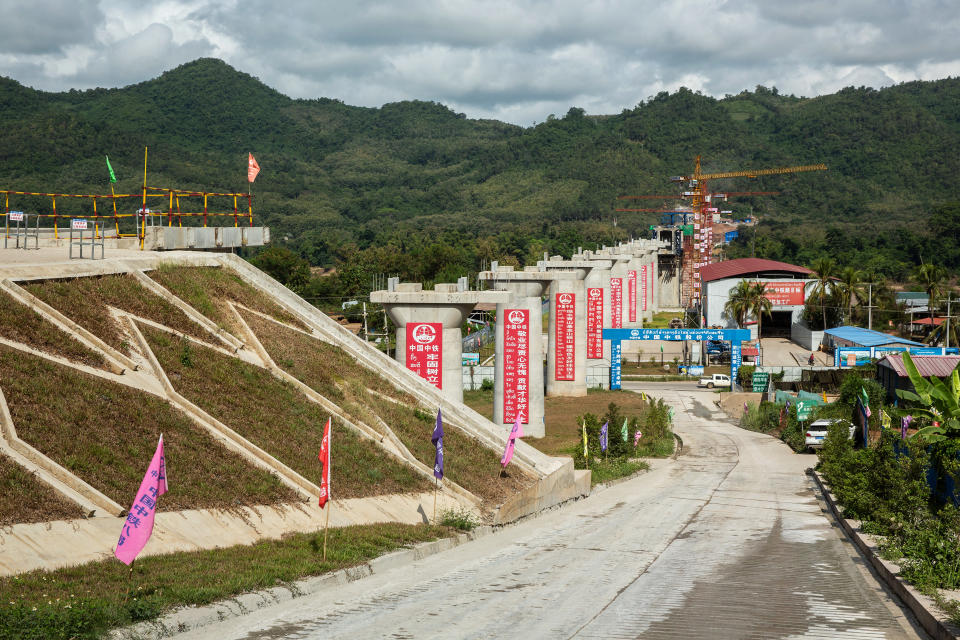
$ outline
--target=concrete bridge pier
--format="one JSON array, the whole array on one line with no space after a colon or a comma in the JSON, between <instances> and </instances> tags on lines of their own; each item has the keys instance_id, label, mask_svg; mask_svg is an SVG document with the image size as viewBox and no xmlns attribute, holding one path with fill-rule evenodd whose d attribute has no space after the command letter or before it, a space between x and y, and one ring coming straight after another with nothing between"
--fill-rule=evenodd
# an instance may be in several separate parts
<instances>
[{"instance_id":1,"label":"concrete bridge pier","mask_svg":"<svg viewBox=\"0 0 960 640\"><path fill-rule=\"evenodd\" d=\"M442 390L444 396L453 401L463 402L462 361L462 339L461 326L477 303L498 303L509 299L509 293L493 291L460 291L457 284L437 283L432 291L422 291L422 283L398 283L395 289L371 292L371 302L383 304L391 320L396 326L396 360Z\"/></svg>"}]
</instances>

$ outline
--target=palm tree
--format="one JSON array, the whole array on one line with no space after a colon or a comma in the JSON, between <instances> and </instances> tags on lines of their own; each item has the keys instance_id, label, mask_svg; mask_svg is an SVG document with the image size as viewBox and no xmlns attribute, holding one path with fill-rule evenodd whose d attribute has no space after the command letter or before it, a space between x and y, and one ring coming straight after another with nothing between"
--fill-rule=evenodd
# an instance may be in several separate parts
<instances>
[{"instance_id":1,"label":"palm tree","mask_svg":"<svg viewBox=\"0 0 960 640\"><path fill-rule=\"evenodd\" d=\"M811 292L815 296L819 297L824 331L826 330L826 316L824 306L824 300L829 290L832 289L832 282L837 266L835 261L830 258L820 258L813 263L811 268L815 272L817 277Z\"/></svg>"},{"instance_id":2,"label":"palm tree","mask_svg":"<svg viewBox=\"0 0 960 640\"><path fill-rule=\"evenodd\" d=\"M762 316L765 315L772 318L772 303L766 296L766 285L762 282L757 282L750 285L749 298L749 313L756 318L758 325L758 330L757 334L758 344L761 337L761 328Z\"/></svg>"},{"instance_id":3,"label":"palm tree","mask_svg":"<svg viewBox=\"0 0 960 640\"><path fill-rule=\"evenodd\" d=\"M929 263L918 265L914 270L913 276L919 285L928 294L928 307L930 316L931 328L933 325L934 309L938 300L942 296L947 278L946 270L942 267Z\"/></svg>"},{"instance_id":4,"label":"palm tree","mask_svg":"<svg viewBox=\"0 0 960 640\"><path fill-rule=\"evenodd\" d=\"M736 321L738 328L742 328L747 316L750 311L750 301L752 286L747 280L742 280L728 293L728 300L724 306L724 312Z\"/></svg>"},{"instance_id":5,"label":"palm tree","mask_svg":"<svg viewBox=\"0 0 960 640\"><path fill-rule=\"evenodd\" d=\"M855 299L860 305L865 297L866 299L863 273L853 267L848 266L843 269L840 274L836 284L839 289L843 303L847 308L848 312L846 322L852 324L852 310Z\"/></svg>"}]
</instances>

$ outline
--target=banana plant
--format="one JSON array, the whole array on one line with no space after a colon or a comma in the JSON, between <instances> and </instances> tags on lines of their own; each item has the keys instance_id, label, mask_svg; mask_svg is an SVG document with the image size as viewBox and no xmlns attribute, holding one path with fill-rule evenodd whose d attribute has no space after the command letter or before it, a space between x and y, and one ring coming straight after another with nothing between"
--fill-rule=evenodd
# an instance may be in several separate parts
<instances>
[{"instance_id":1,"label":"banana plant","mask_svg":"<svg viewBox=\"0 0 960 640\"><path fill-rule=\"evenodd\" d=\"M931 443L947 439L960 437L960 375L955 368L949 379L949 384L934 376L926 378L920 375L908 352L904 351L902 356L904 365L915 391L897 390L897 395L902 399L919 405L910 409L913 415L927 418L931 424L920 429L912 438L922 438Z\"/></svg>"}]
</instances>

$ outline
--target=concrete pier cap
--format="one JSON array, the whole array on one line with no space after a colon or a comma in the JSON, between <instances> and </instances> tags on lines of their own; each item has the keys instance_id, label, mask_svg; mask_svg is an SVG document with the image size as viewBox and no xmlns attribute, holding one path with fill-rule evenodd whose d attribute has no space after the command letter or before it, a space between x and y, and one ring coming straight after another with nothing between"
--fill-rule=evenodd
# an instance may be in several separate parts
<instances>
[{"instance_id":1,"label":"concrete pier cap","mask_svg":"<svg viewBox=\"0 0 960 640\"><path fill-rule=\"evenodd\" d=\"M496 364L494 378L494 424L513 424L517 412L526 418L525 435L539 438L545 435L543 398L545 389L544 354L542 331L541 298L558 282L566 282L572 291L581 280L574 271L544 271L532 266L519 271L510 266L499 266L497 270L480 272L476 278L489 282L494 290L510 293L511 299L507 302L497 304L496 343ZM526 310L528 315L526 359L521 357L520 367L526 366L527 379L518 382L512 355L515 348L515 323L510 322L507 310ZM510 341L505 340L505 324L510 324ZM552 305L550 323L555 324Z\"/></svg>"},{"instance_id":2,"label":"concrete pier cap","mask_svg":"<svg viewBox=\"0 0 960 640\"><path fill-rule=\"evenodd\" d=\"M423 290L421 283L398 283L393 291L384 290L371 292L371 302L382 304L396 328L396 360L440 388L446 398L462 403L463 395L462 366L462 340L461 327L477 303L501 303L511 299L508 291L461 291L456 283L437 283L432 290ZM440 363L439 371L435 372L434 361L435 347L439 347ZM408 344L408 332L418 344ZM440 325L440 336L435 335L436 324Z\"/></svg>"}]
</instances>

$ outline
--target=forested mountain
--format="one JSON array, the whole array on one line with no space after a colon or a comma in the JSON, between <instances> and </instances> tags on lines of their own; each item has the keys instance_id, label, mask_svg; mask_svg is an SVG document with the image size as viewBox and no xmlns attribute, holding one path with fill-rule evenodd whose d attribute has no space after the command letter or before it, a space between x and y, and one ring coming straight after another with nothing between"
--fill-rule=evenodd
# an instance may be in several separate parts
<instances>
[{"instance_id":1,"label":"forested mountain","mask_svg":"<svg viewBox=\"0 0 960 640\"><path fill-rule=\"evenodd\" d=\"M960 79L908 83L881 90L851 88L808 100L761 87L719 100L683 89L673 94L662 93L617 115L590 116L577 108L530 128L464 117L437 103L416 101L388 104L378 109L353 107L335 99L293 100L218 60L200 59L143 83L123 88L46 94L0 77L0 189L109 193L103 155L109 154L118 179L117 191L136 192L142 180L144 146L149 146L148 183L159 186L246 191L246 152L253 151L263 170L254 185L256 220L272 227L275 244L286 246L316 265L338 266L339 275L323 286L342 294L363 290L373 272L429 280L448 280L477 269L483 259L527 262L546 252L567 254L576 248L641 235L658 215L615 213L617 195L677 192L668 177L692 172L694 156L702 155L704 172L826 163L830 171L714 182L716 190L781 190L780 196L744 198L732 202L734 212L760 216L755 245L758 256L807 264L828 253L839 261L902 278L920 260L960 268L960 207L954 205L960 157ZM753 239L730 248L731 256L749 254ZM18 208L49 207L49 200L21 200Z\"/></svg>"}]
</instances>

